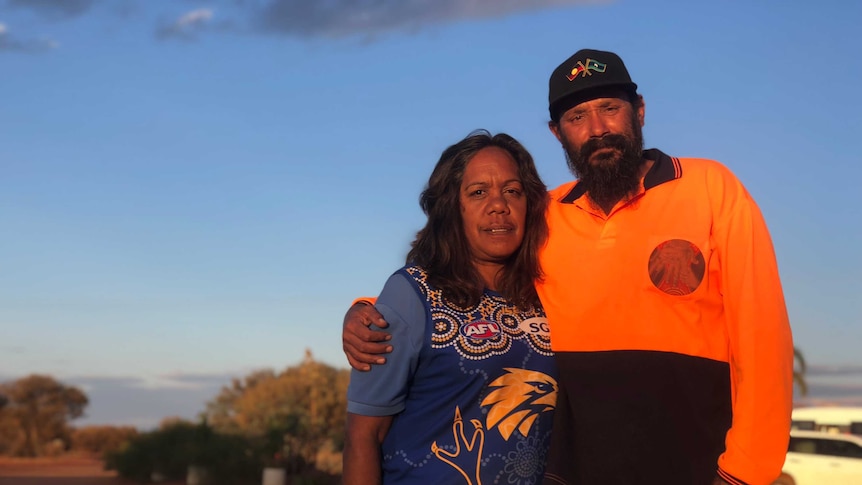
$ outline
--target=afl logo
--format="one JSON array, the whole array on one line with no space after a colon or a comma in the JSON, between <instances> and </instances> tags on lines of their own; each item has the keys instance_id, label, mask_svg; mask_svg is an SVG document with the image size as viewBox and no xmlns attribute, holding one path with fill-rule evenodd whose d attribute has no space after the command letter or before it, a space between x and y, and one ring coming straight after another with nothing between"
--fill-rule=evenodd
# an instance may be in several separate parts
<instances>
[{"instance_id":1,"label":"afl logo","mask_svg":"<svg viewBox=\"0 0 862 485\"><path fill-rule=\"evenodd\" d=\"M502 333L498 324L492 322L482 321L475 321L460 327L460 333L465 337L475 339L489 339L497 336Z\"/></svg>"},{"instance_id":2,"label":"afl logo","mask_svg":"<svg viewBox=\"0 0 862 485\"><path fill-rule=\"evenodd\" d=\"M696 245L688 241L680 239L672 239L661 243L655 247L650 256L648 266L649 275L652 282L658 289L668 294L676 296L683 296L693 293L699 286L703 279L705 271L705 261L702 253Z\"/></svg>"}]
</instances>

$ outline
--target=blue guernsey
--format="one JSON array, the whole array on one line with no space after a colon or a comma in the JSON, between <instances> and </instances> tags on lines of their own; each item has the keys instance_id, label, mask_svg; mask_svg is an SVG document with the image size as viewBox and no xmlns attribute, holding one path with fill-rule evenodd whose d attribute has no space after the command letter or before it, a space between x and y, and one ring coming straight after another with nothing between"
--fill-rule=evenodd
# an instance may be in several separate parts
<instances>
[{"instance_id":1,"label":"blue guernsey","mask_svg":"<svg viewBox=\"0 0 862 485\"><path fill-rule=\"evenodd\" d=\"M353 371L348 392L348 412L370 416L395 416L382 446L383 484L486 484L527 485L539 483L543 474L557 392L556 371L545 316L540 308L523 312L496 293L486 290L477 306L464 309L445 301L440 291L429 286L424 270L408 265L389 279L377 301L377 308L390 325L393 349L385 365L375 366L368 372Z\"/></svg>"}]
</instances>

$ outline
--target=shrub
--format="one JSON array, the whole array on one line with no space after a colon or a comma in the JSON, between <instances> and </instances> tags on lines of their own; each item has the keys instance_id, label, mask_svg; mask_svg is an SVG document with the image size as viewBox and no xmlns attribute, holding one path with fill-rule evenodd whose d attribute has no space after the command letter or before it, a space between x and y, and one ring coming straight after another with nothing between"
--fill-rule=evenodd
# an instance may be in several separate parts
<instances>
[{"instance_id":1,"label":"shrub","mask_svg":"<svg viewBox=\"0 0 862 485\"><path fill-rule=\"evenodd\" d=\"M131 439L126 446L115 452L109 453L106 460L106 468L116 470L121 477L147 483L155 473L167 480L184 480L190 465L202 466L208 470L215 484L229 484L256 483L259 479L260 461L251 446L242 437L219 434L214 431L206 423L196 425L184 422L171 424L159 430L141 434Z\"/></svg>"},{"instance_id":2,"label":"shrub","mask_svg":"<svg viewBox=\"0 0 862 485\"><path fill-rule=\"evenodd\" d=\"M118 451L132 439L138 435L137 429L129 426L124 427L110 426L89 426L75 429L74 429L71 435L72 444L71 449L77 452L82 452L103 457L108 453Z\"/></svg>"}]
</instances>

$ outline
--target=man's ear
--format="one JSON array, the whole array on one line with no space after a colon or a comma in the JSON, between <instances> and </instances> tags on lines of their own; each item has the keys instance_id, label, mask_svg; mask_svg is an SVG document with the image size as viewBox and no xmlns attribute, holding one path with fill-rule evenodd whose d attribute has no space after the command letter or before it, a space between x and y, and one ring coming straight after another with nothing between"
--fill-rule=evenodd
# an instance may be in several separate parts
<instances>
[{"instance_id":1,"label":"man's ear","mask_svg":"<svg viewBox=\"0 0 862 485\"><path fill-rule=\"evenodd\" d=\"M637 117L641 127L643 127L645 123L645 103L642 95L638 95L638 100Z\"/></svg>"},{"instance_id":2,"label":"man's ear","mask_svg":"<svg viewBox=\"0 0 862 485\"><path fill-rule=\"evenodd\" d=\"M558 141L562 142L559 131L559 124L553 121L549 121L548 124L549 130L551 131Z\"/></svg>"}]
</instances>

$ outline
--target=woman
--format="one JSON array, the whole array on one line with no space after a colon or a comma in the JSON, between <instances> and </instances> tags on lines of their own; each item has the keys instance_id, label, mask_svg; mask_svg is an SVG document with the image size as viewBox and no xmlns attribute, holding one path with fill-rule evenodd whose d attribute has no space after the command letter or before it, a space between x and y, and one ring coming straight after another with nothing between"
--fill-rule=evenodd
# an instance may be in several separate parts
<instances>
[{"instance_id":1,"label":"woman","mask_svg":"<svg viewBox=\"0 0 862 485\"><path fill-rule=\"evenodd\" d=\"M529 153L511 136L478 131L443 152L419 201L428 221L414 241L405 266L389 278L375 306L389 323L394 349L383 366L376 366L369 372L352 372L348 396L347 440L344 455L344 483L349 485L381 483L416 484L533 484L541 481L556 396L556 375L546 323L533 283L541 274L536 253L548 234L544 216L548 196Z\"/></svg>"}]
</instances>

